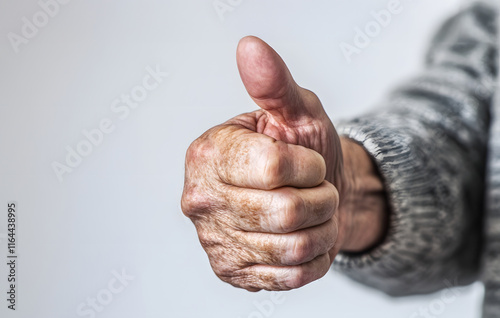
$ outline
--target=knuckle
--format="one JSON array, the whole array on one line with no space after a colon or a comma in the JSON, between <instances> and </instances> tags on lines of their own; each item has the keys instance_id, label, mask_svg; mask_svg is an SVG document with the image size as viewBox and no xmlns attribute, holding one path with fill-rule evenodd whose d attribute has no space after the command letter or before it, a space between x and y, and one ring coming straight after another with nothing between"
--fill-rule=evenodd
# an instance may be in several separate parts
<instances>
[{"instance_id":1,"label":"knuckle","mask_svg":"<svg viewBox=\"0 0 500 318\"><path fill-rule=\"evenodd\" d=\"M212 232L204 228L199 228L197 231L199 241L202 246L206 251L210 259L212 259L211 254L212 254L210 248L216 246L217 243L215 237Z\"/></svg>"},{"instance_id":2,"label":"knuckle","mask_svg":"<svg viewBox=\"0 0 500 318\"><path fill-rule=\"evenodd\" d=\"M191 143L186 152L186 166L188 166L198 162L205 164L207 163L207 158L212 157L218 139L217 136L223 128L217 126L208 130L195 140Z\"/></svg>"},{"instance_id":3,"label":"knuckle","mask_svg":"<svg viewBox=\"0 0 500 318\"><path fill-rule=\"evenodd\" d=\"M186 155L186 163L190 163L205 155L208 151L207 143L203 140L206 139L202 136L197 139L191 143L187 150Z\"/></svg>"},{"instance_id":4,"label":"knuckle","mask_svg":"<svg viewBox=\"0 0 500 318\"><path fill-rule=\"evenodd\" d=\"M185 168L185 175L184 188L181 200L181 209L186 216L191 218L200 212L205 210L214 204L213 200L208 194L206 185L209 184L210 175L205 172L209 170L205 167L201 168L200 166L206 166L208 162L202 158L208 156L211 148L205 140L205 136L201 136L190 145L186 151Z\"/></svg>"},{"instance_id":5,"label":"knuckle","mask_svg":"<svg viewBox=\"0 0 500 318\"><path fill-rule=\"evenodd\" d=\"M185 215L189 218L195 218L200 214L210 209L210 207L214 205L213 199L205 192L199 190L195 188L189 188L184 190L181 200L181 209Z\"/></svg>"},{"instance_id":6,"label":"knuckle","mask_svg":"<svg viewBox=\"0 0 500 318\"><path fill-rule=\"evenodd\" d=\"M294 268L293 269L291 275L288 275L286 280L283 284L289 289L296 289L304 286L309 283L309 274L304 266L298 266Z\"/></svg>"},{"instance_id":7,"label":"knuckle","mask_svg":"<svg viewBox=\"0 0 500 318\"><path fill-rule=\"evenodd\" d=\"M192 197L192 196L184 192L181 199L181 209L183 213L186 217L191 217L193 214L195 210L195 202Z\"/></svg>"},{"instance_id":8,"label":"knuckle","mask_svg":"<svg viewBox=\"0 0 500 318\"><path fill-rule=\"evenodd\" d=\"M333 184L327 181L324 181L325 187L327 188L328 192L328 206L332 208L331 209L332 216L337 210L339 206L340 198L338 190Z\"/></svg>"},{"instance_id":9,"label":"knuckle","mask_svg":"<svg viewBox=\"0 0 500 318\"><path fill-rule=\"evenodd\" d=\"M217 263L212 265L212 269L218 278L219 277L222 281L227 281L234 276L234 269L226 264L222 263Z\"/></svg>"},{"instance_id":10,"label":"knuckle","mask_svg":"<svg viewBox=\"0 0 500 318\"><path fill-rule=\"evenodd\" d=\"M186 165L190 164L196 156L196 155L198 152L198 139L191 143L186 152Z\"/></svg>"},{"instance_id":11,"label":"knuckle","mask_svg":"<svg viewBox=\"0 0 500 318\"><path fill-rule=\"evenodd\" d=\"M339 231L337 218L333 218L332 220L331 235L328 236L327 247L329 251L332 248L337 244L338 236Z\"/></svg>"},{"instance_id":12,"label":"knuckle","mask_svg":"<svg viewBox=\"0 0 500 318\"><path fill-rule=\"evenodd\" d=\"M284 233L289 233L295 231L300 228L304 221L301 216L304 212L305 208L305 204L304 200L300 196L293 194L288 194L284 196L282 206L279 213L274 214L278 219L276 223L278 224L278 230Z\"/></svg>"},{"instance_id":13,"label":"knuckle","mask_svg":"<svg viewBox=\"0 0 500 318\"><path fill-rule=\"evenodd\" d=\"M287 158L284 154L284 145L278 142L273 142L272 144L264 148L265 153L263 161L264 168L262 170L263 175L262 178L263 184L266 189L272 189L277 188L285 184L287 176Z\"/></svg>"},{"instance_id":14,"label":"knuckle","mask_svg":"<svg viewBox=\"0 0 500 318\"><path fill-rule=\"evenodd\" d=\"M302 235L297 235L295 239L293 240L292 247L290 251L288 256L291 263L291 265L301 264L309 261L314 258L314 244L307 235L300 234Z\"/></svg>"},{"instance_id":15,"label":"knuckle","mask_svg":"<svg viewBox=\"0 0 500 318\"><path fill-rule=\"evenodd\" d=\"M250 290L256 289L250 283L250 278L243 268L236 266L229 262L218 257L217 260L211 258L210 263L213 271L216 276L223 281L232 285L235 287L244 288Z\"/></svg>"},{"instance_id":16,"label":"knuckle","mask_svg":"<svg viewBox=\"0 0 500 318\"><path fill-rule=\"evenodd\" d=\"M335 211L338 209L340 201L340 197L338 189L332 184L330 183L328 183L330 188L331 188L331 201L333 205Z\"/></svg>"}]
</instances>

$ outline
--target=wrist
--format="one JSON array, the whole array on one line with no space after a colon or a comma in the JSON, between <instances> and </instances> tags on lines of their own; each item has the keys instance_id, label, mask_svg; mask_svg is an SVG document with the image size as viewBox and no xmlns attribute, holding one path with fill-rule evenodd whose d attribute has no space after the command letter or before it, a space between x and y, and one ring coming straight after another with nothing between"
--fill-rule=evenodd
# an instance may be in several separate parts
<instances>
[{"instance_id":1,"label":"wrist","mask_svg":"<svg viewBox=\"0 0 500 318\"><path fill-rule=\"evenodd\" d=\"M341 145L343 154L344 174L343 197L341 198L339 208L342 239L340 247L342 252L358 253L371 249L380 243L384 238L386 233L389 214L384 186L380 175L375 164L370 156L362 146L349 138L341 137Z\"/></svg>"}]
</instances>

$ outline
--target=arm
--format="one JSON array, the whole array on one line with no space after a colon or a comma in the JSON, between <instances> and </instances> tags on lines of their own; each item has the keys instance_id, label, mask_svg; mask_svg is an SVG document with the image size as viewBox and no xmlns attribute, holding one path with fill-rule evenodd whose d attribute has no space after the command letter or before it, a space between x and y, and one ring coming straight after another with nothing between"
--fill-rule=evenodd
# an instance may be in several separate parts
<instances>
[{"instance_id":1,"label":"arm","mask_svg":"<svg viewBox=\"0 0 500 318\"><path fill-rule=\"evenodd\" d=\"M340 139L316 95L296 84L282 59L272 48L258 38L246 37L240 41L237 51L237 61L242 81L251 97L261 109L250 113L240 115L208 131L191 144L187 152L185 182L181 204L183 212L193 221L216 276L231 284L253 291L261 289L284 290L300 287L326 274L339 250L361 251L374 245L384 235L383 218L386 210L381 208L374 213L372 202L383 199L383 187L369 156L361 146L346 139ZM362 202L355 195L362 195Z\"/></svg>"},{"instance_id":2,"label":"arm","mask_svg":"<svg viewBox=\"0 0 500 318\"><path fill-rule=\"evenodd\" d=\"M421 75L399 88L386 100L382 108L338 127L339 134L358 142L370 153L382 177L389 202L389 226L385 238L376 247L365 253L343 253L336 258L335 267L354 279L394 295L402 295L434 291L450 284L466 284L472 282L477 276L481 250L484 179L490 106L497 69L496 13L493 7L483 4L475 4L448 21L434 39L427 61L427 67Z\"/></svg>"},{"instance_id":3,"label":"arm","mask_svg":"<svg viewBox=\"0 0 500 318\"><path fill-rule=\"evenodd\" d=\"M341 215L346 215L346 232L342 251L348 253L360 253L371 249L379 244L385 238L387 231L389 213L387 207L387 199L382 179L373 160L363 146L351 139L345 137L341 137L341 142L343 157L344 167L347 189L339 207L342 211Z\"/></svg>"},{"instance_id":4,"label":"arm","mask_svg":"<svg viewBox=\"0 0 500 318\"><path fill-rule=\"evenodd\" d=\"M453 18L438 35L429 56L428 68L421 76L395 92L388 100L385 108L340 126L340 139L315 94L297 85L280 56L263 41L253 37L244 38L238 46L237 60L241 78L249 94L261 110L241 115L209 130L192 144L187 151L185 183L181 204L183 211L193 222L216 275L230 284L250 290L286 290L300 287L323 276L334 260L336 267L355 279L395 295L432 291L446 285L446 277L463 284L472 280L476 274L480 242L484 163L492 88L484 83L491 83L496 75L496 52L492 9L478 5Z\"/></svg>"}]
</instances>

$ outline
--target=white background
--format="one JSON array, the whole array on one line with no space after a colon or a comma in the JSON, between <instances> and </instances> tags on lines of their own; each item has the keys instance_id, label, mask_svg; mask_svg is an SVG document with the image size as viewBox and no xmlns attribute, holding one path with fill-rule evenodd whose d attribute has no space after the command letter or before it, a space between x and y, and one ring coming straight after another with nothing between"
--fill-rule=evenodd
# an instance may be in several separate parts
<instances>
[{"instance_id":1,"label":"white background","mask_svg":"<svg viewBox=\"0 0 500 318\"><path fill-rule=\"evenodd\" d=\"M213 274L190 221L181 214L179 202L183 184L184 154L191 141L212 126L238 114L256 109L239 81L235 60L235 49L239 38L250 34L262 37L282 55L299 84L316 92L333 120L349 118L374 106L392 87L420 70L429 39L444 19L460 9L460 1L402 0L403 11L373 39L370 45L348 63L339 48L341 42L352 43L355 27L364 28L373 18L370 11L384 9L389 1L373 0L326 1L295 1L243 0L220 19L211 0L117 1L93 1L73 0L63 6L16 53L8 38L10 31L22 36L23 16L30 20L41 9L36 1L0 0L0 317L79 317L76 308L99 295L105 296L114 271L124 271L135 278L99 312L94 311L96 317L219 317L224 318L271 317L422 317L418 308L435 310L442 317L476 317L480 311L482 288L479 284L455 291L461 296L442 307L441 293L427 296L393 299L333 273L303 288L282 294L285 303L273 305L272 312L260 312L254 301L268 305L272 295L265 292L252 294L224 284ZM12 199L18 202L18 289L16 313L7 310L6 221L6 203ZM103 118L111 119L115 128L79 165L59 181L51 166L56 161L64 164L68 146L74 148L85 138L81 131L95 129ZM112 101L141 84L147 66L157 66L170 76L122 121L110 107Z\"/></svg>"}]
</instances>

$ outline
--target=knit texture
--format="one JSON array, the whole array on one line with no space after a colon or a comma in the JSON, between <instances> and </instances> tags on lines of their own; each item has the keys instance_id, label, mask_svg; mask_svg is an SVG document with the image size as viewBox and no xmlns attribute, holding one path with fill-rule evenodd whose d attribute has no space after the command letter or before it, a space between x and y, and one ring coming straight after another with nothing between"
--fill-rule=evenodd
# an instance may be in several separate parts
<instances>
[{"instance_id":1,"label":"knit texture","mask_svg":"<svg viewBox=\"0 0 500 318\"><path fill-rule=\"evenodd\" d=\"M493 136L490 147L490 165L487 166L490 118L495 115L492 104L497 79L497 6L483 2L477 2L464 9L445 23L432 41L423 72L399 87L374 111L353 120L336 125L339 132L363 145L373 158L384 180L390 206L390 223L386 240L370 251L356 255L342 253L335 258L334 267L353 279L395 296L433 292L440 289L468 284L482 277L487 288L483 313L484 317L500 317L500 126L493 122ZM492 182L487 191L486 170Z\"/></svg>"}]
</instances>

